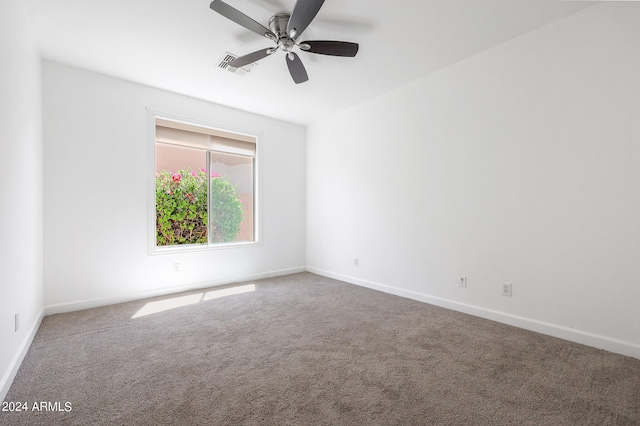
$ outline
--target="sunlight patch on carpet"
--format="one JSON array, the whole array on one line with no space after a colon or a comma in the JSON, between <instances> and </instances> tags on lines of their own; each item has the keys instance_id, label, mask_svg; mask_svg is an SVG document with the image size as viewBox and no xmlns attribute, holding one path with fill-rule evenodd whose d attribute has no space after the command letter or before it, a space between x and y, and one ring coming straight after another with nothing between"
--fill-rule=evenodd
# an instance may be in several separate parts
<instances>
[{"instance_id":1,"label":"sunlight patch on carpet","mask_svg":"<svg viewBox=\"0 0 640 426\"><path fill-rule=\"evenodd\" d=\"M133 319L177 308L195 304L205 301L216 299L227 296L251 292L255 291L255 284L245 285L225 288L217 290L213 290L206 292L175 297L158 301L150 302L144 305L132 318Z\"/></svg>"},{"instance_id":2,"label":"sunlight patch on carpet","mask_svg":"<svg viewBox=\"0 0 640 426\"><path fill-rule=\"evenodd\" d=\"M203 301L211 300L231 295L246 293L255 291L255 284L245 285L226 288L218 290L214 290L204 293Z\"/></svg>"}]
</instances>

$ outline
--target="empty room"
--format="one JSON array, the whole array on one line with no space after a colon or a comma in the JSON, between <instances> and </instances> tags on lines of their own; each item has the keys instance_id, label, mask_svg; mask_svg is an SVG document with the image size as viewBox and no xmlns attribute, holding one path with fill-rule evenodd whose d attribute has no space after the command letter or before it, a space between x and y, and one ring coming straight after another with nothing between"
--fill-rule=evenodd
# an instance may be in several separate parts
<instances>
[{"instance_id":1,"label":"empty room","mask_svg":"<svg viewBox=\"0 0 640 426\"><path fill-rule=\"evenodd\" d=\"M0 236L0 425L174 424L255 425L640 425L640 5L635 1L433 0L400 2L317 0L0 0Z\"/></svg>"}]
</instances>

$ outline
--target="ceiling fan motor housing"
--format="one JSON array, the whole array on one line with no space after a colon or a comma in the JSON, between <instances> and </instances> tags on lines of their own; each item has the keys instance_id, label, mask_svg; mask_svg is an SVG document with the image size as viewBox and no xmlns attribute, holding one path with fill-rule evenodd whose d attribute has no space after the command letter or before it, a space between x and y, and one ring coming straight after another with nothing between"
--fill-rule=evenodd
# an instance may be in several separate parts
<instances>
[{"instance_id":1,"label":"ceiling fan motor housing","mask_svg":"<svg viewBox=\"0 0 640 426\"><path fill-rule=\"evenodd\" d=\"M277 38L276 42L279 48L285 52L289 53L296 45L295 40L289 36L287 32L287 28L290 17L290 14L283 12L273 16L269 21L269 26L272 31L276 36Z\"/></svg>"},{"instance_id":2,"label":"ceiling fan motor housing","mask_svg":"<svg viewBox=\"0 0 640 426\"><path fill-rule=\"evenodd\" d=\"M282 12L277 14L270 18L269 22L269 26L272 32L280 39L285 38L289 38L287 31L287 27L290 17L290 13Z\"/></svg>"}]
</instances>

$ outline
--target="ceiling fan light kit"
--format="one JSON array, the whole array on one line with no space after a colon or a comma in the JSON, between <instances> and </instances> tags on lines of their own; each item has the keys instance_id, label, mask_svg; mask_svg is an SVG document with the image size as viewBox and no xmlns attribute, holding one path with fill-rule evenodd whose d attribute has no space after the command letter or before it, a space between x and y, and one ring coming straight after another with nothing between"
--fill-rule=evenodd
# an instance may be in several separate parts
<instances>
[{"instance_id":1,"label":"ceiling fan light kit","mask_svg":"<svg viewBox=\"0 0 640 426\"><path fill-rule=\"evenodd\" d=\"M269 19L269 28L265 27L251 18L220 0L213 0L210 5L211 9L242 26L274 42L277 46L262 49L237 58L229 62L230 66L239 68L267 57L280 50L286 53L285 58L291 76L296 84L308 81L308 76L305 68L297 54L292 50L296 47L305 52L342 57L353 57L358 53L359 44L350 42L321 40L297 42L298 38L313 20L323 4L325 0L297 0L292 13L280 12Z\"/></svg>"}]
</instances>

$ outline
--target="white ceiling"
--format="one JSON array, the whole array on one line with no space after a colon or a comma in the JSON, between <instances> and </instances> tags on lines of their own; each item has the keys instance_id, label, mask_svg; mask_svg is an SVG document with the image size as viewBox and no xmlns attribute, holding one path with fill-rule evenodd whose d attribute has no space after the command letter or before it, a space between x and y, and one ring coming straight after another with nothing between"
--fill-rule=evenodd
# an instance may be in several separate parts
<instances>
[{"instance_id":1,"label":"white ceiling","mask_svg":"<svg viewBox=\"0 0 640 426\"><path fill-rule=\"evenodd\" d=\"M589 6L595 2L526 0L408 0L393 2L378 0L327 0L300 40L329 39L360 43L360 49L356 58L342 58L298 52L309 74L309 82L297 85L291 81L282 51L264 59L247 75L241 76L219 68L217 64L226 51L240 55L271 46L272 42L249 31L209 9L210 0L25 0L36 29L42 56L48 59L237 108L301 124L309 124L335 112L400 86L525 33L565 17ZM296 0L225 0L232 6L266 26L270 17L280 11L291 11Z\"/></svg>"}]
</instances>

